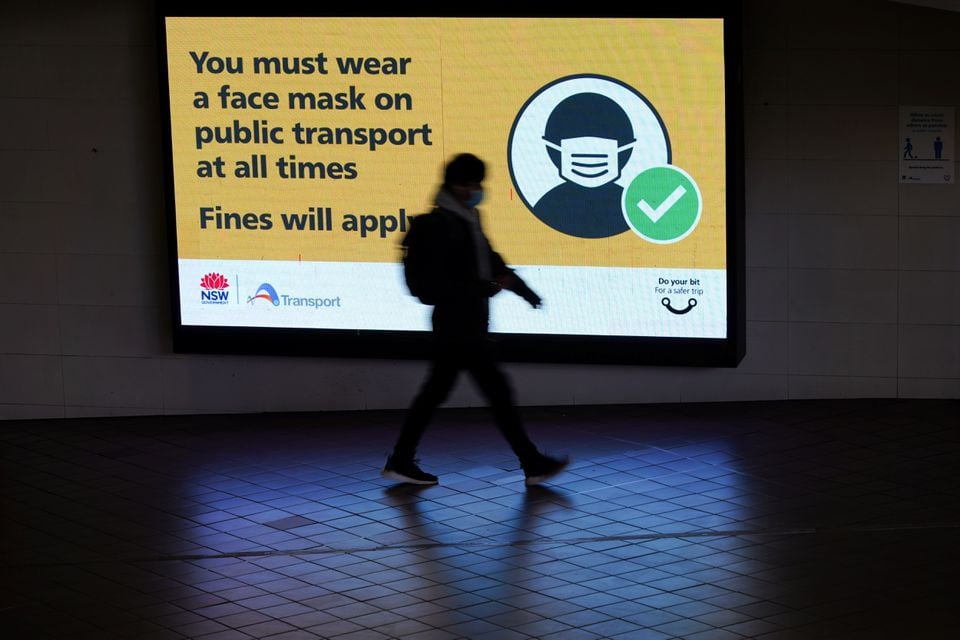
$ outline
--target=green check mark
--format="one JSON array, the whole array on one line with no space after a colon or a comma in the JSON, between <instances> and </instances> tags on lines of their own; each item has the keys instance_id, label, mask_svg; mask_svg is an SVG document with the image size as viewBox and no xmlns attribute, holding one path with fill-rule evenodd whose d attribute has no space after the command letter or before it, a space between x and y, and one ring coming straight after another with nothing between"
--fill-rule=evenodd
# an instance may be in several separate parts
<instances>
[{"instance_id":1,"label":"green check mark","mask_svg":"<svg viewBox=\"0 0 960 640\"><path fill-rule=\"evenodd\" d=\"M672 243L683 239L694 229L699 221L702 209L702 200L699 189L692 177L684 171L672 165L648 168L636 176L624 191L623 210L626 220L633 231L646 240L660 244Z\"/></svg>"}]
</instances>

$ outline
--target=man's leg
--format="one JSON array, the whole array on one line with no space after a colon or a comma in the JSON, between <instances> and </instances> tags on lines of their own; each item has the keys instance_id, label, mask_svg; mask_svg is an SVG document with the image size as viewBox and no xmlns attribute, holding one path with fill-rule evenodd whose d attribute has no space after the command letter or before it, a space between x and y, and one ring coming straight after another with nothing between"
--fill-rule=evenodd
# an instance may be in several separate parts
<instances>
[{"instance_id":1,"label":"man's leg","mask_svg":"<svg viewBox=\"0 0 960 640\"><path fill-rule=\"evenodd\" d=\"M413 460L421 438L437 408L446 400L455 383L458 373L458 366L454 360L440 357L432 363L429 374L407 412L393 451L393 457L400 460Z\"/></svg>"},{"instance_id":2,"label":"man's leg","mask_svg":"<svg viewBox=\"0 0 960 640\"><path fill-rule=\"evenodd\" d=\"M514 403L514 396L508 380L501 370L490 348L484 346L478 348L472 353L467 366L475 382L490 404L498 427L521 464L536 459L541 455L524 428L520 414Z\"/></svg>"},{"instance_id":3,"label":"man's leg","mask_svg":"<svg viewBox=\"0 0 960 640\"><path fill-rule=\"evenodd\" d=\"M507 378L501 370L491 349L485 348L477 353L475 358L471 359L468 367L474 379L490 403L498 426L521 464L527 485L537 485L552 478L564 470L570 461L568 457L558 458L541 453L530 439L524 427Z\"/></svg>"}]
</instances>

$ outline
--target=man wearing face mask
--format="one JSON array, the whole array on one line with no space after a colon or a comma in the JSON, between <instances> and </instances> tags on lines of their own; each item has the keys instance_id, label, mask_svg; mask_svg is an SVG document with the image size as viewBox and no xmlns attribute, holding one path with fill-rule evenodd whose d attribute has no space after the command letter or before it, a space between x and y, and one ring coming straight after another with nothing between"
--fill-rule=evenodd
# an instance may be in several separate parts
<instances>
[{"instance_id":1,"label":"man wearing face mask","mask_svg":"<svg viewBox=\"0 0 960 640\"><path fill-rule=\"evenodd\" d=\"M508 382L498 365L488 336L489 298L504 288L520 295L534 308L540 307L541 300L491 247L482 229L477 205L483 197L482 182L485 177L485 163L474 155L462 153L449 161L432 212L415 217L403 243L409 252L413 242L428 266L429 278L412 289L423 302L434 306L432 318L435 351L429 374L407 413L399 436L382 472L383 476L400 482L427 485L438 483L437 477L420 469L415 458L417 447L436 409L446 400L461 370L467 370L491 405L497 425L519 461L528 485L537 484L561 472L568 462L542 454L529 438L524 428Z\"/></svg>"},{"instance_id":2,"label":"man wearing face mask","mask_svg":"<svg viewBox=\"0 0 960 640\"><path fill-rule=\"evenodd\" d=\"M581 93L567 97L558 104L548 118L543 136L547 151L563 182L545 194L534 206L534 214L543 222L560 232L582 238L605 238L628 230L621 203L623 188L616 183L629 159L636 141L632 125L625 111L609 97L595 93Z\"/></svg>"}]
</instances>

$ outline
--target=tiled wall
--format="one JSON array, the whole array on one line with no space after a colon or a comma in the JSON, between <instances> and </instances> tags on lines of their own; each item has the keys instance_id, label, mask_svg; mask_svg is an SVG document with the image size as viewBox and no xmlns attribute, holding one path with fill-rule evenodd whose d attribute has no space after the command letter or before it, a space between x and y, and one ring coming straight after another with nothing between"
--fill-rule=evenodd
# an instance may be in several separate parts
<instances>
[{"instance_id":1,"label":"tiled wall","mask_svg":"<svg viewBox=\"0 0 960 640\"><path fill-rule=\"evenodd\" d=\"M841 397L960 397L960 186L900 186L897 179L898 105L960 106L960 15L880 0L750 1L745 3L745 69L747 224L747 357L737 370L514 365L509 368L522 404L659 402ZM423 363L171 355L155 42L149 3L37 1L0 9L0 418L169 413L282 411L404 407L417 388ZM482 402L469 384L460 384L449 404L468 405Z\"/></svg>"},{"instance_id":2,"label":"tiled wall","mask_svg":"<svg viewBox=\"0 0 960 640\"><path fill-rule=\"evenodd\" d=\"M755 322L784 323L789 397L884 395L951 397L960 396L960 271L960 199L957 185L900 185L897 180L899 105L957 106L960 101L960 77L954 72L960 59L960 14L885 2L863 0L838 2L751 2L746 5L745 64L749 318Z\"/></svg>"}]
</instances>

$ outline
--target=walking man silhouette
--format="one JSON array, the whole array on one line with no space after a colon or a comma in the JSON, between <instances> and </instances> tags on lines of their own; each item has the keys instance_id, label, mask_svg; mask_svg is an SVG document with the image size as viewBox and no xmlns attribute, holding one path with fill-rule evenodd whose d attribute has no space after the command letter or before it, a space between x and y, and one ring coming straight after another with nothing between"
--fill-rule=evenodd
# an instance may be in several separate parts
<instances>
[{"instance_id":1,"label":"walking man silhouette","mask_svg":"<svg viewBox=\"0 0 960 640\"><path fill-rule=\"evenodd\" d=\"M541 453L526 433L508 381L499 366L488 332L489 298L505 288L519 295L536 309L542 301L493 249L483 232L477 207L483 196L482 184L486 173L485 162L471 154L459 154L445 166L443 183L436 196L434 210L414 218L404 240L407 256L412 260L414 250L422 271L410 291L432 307L433 357L429 374L407 412L398 439L382 471L383 476L400 482L427 485L438 483L438 477L420 470L416 458L417 447L436 410L448 397L461 371L467 371L491 405L496 423L520 463L527 485L536 485L560 473L568 464L568 458L557 458ZM411 267L406 265L408 284L412 281Z\"/></svg>"}]
</instances>

